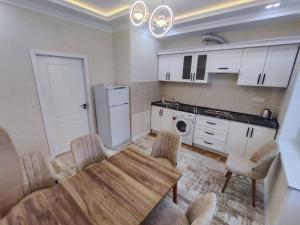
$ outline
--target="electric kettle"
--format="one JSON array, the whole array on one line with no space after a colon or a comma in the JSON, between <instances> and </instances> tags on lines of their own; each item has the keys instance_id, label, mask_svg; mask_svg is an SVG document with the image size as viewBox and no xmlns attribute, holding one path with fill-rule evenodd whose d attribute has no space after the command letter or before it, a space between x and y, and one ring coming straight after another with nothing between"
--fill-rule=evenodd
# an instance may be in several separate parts
<instances>
[{"instance_id":1,"label":"electric kettle","mask_svg":"<svg viewBox=\"0 0 300 225\"><path fill-rule=\"evenodd\" d=\"M269 109L264 109L263 114L262 112L262 117L266 119L272 119L273 117L273 110Z\"/></svg>"}]
</instances>

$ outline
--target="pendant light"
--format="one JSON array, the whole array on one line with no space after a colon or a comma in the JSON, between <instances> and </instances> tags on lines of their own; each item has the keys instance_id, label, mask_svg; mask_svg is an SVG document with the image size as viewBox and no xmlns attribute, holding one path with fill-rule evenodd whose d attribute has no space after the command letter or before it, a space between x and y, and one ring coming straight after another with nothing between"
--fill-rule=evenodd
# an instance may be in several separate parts
<instances>
[{"instance_id":1,"label":"pendant light","mask_svg":"<svg viewBox=\"0 0 300 225\"><path fill-rule=\"evenodd\" d=\"M146 5L144 1L136 1L132 6L130 10L130 19L133 25L136 26L141 26L146 22L147 18L148 10Z\"/></svg>"},{"instance_id":2,"label":"pendant light","mask_svg":"<svg viewBox=\"0 0 300 225\"><path fill-rule=\"evenodd\" d=\"M173 25L174 19L173 11L172 10L169 6L165 5L160 5L154 10L150 18L149 25L149 29L152 35L158 38L160 38L164 36L169 32Z\"/></svg>"}]
</instances>

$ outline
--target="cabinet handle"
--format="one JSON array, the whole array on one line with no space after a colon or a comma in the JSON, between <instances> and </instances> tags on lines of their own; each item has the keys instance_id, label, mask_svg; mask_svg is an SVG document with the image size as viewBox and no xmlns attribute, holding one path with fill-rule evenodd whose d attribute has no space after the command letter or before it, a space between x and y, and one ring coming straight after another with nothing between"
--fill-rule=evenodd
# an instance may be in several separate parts
<instances>
[{"instance_id":1,"label":"cabinet handle","mask_svg":"<svg viewBox=\"0 0 300 225\"><path fill-rule=\"evenodd\" d=\"M224 70L228 70L230 68L225 67L221 67L217 69Z\"/></svg>"},{"instance_id":2,"label":"cabinet handle","mask_svg":"<svg viewBox=\"0 0 300 225\"><path fill-rule=\"evenodd\" d=\"M216 123L208 122L205 123L212 125L216 125Z\"/></svg>"},{"instance_id":3,"label":"cabinet handle","mask_svg":"<svg viewBox=\"0 0 300 225\"><path fill-rule=\"evenodd\" d=\"M254 128L252 128L250 136L250 138L252 138L254 130Z\"/></svg>"},{"instance_id":4,"label":"cabinet handle","mask_svg":"<svg viewBox=\"0 0 300 225\"><path fill-rule=\"evenodd\" d=\"M194 77L193 78L195 82L196 73L194 73Z\"/></svg>"},{"instance_id":5,"label":"cabinet handle","mask_svg":"<svg viewBox=\"0 0 300 225\"><path fill-rule=\"evenodd\" d=\"M163 112L164 112L162 108L162 111L161 116L163 116Z\"/></svg>"},{"instance_id":6,"label":"cabinet handle","mask_svg":"<svg viewBox=\"0 0 300 225\"><path fill-rule=\"evenodd\" d=\"M209 142L203 141L205 143L209 145L213 145L213 144Z\"/></svg>"},{"instance_id":7,"label":"cabinet handle","mask_svg":"<svg viewBox=\"0 0 300 225\"><path fill-rule=\"evenodd\" d=\"M261 77L261 73L260 73L258 78L257 85L259 85Z\"/></svg>"},{"instance_id":8,"label":"cabinet handle","mask_svg":"<svg viewBox=\"0 0 300 225\"><path fill-rule=\"evenodd\" d=\"M266 74L264 73L262 81L262 85L264 85Z\"/></svg>"},{"instance_id":9,"label":"cabinet handle","mask_svg":"<svg viewBox=\"0 0 300 225\"><path fill-rule=\"evenodd\" d=\"M246 137L248 137L250 128L248 126L247 130Z\"/></svg>"},{"instance_id":10,"label":"cabinet handle","mask_svg":"<svg viewBox=\"0 0 300 225\"><path fill-rule=\"evenodd\" d=\"M193 73L190 73L190 79L192 82L192 79Z\"/></svg>"},{"instance_id":11,"label":"cabinet handle","mask_svg":"<svg viewBox=\"0 0 300 225\"><path fill-rule=\"evenodd\" d=\"M211 135L216 135L213 133L204 131L206 132L204 133Z\"/></svg>"},{"instance_id":12,"label":"cabinet handle","mask_svg":"<svg viewBox=\"0 0 300 225\"><path fill-rule=\"evenodd\" d=\"M169 71L169 79L170 81L171 74Z\"/></svg>"}]
</instances>

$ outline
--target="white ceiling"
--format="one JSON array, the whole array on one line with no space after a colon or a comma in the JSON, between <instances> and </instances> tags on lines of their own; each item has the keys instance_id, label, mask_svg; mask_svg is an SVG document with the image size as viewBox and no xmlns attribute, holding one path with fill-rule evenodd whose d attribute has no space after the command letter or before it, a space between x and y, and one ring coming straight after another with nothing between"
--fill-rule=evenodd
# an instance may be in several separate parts
<instances>
[{"instance_id":1,"label":"white ceiling","mask_svg":"<svg viewBox=\"0 0 300 225\"><path fill-rule=\"evenodd\" d=\"M144 0L148 4L150 13L157 6L163 3L168 5L173 9L175 16L175 25L170 35L176 35L189 32L198 31L212 31L229 26L239 25L247 23L269 20L273 18L280 18L284 19L293 16L300 16L300 0L281 0L281 6L275 9L267 10L264 8L268 4L280 1L278 0ZM13 0L5 0L6 2L26 6L24 7L37 9L46 13L58 16L98 28L112 31L129 27L129 9L134 0ZM146 31L147 27L145 24L144 28Z\"/></svg>"}]
</instances>

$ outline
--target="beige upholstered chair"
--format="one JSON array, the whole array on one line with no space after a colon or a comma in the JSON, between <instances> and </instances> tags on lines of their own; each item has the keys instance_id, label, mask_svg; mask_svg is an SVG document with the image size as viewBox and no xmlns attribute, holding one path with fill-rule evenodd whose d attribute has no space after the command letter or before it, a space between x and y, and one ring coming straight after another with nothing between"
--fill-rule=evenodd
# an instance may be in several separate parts
<instances>
[{"instance_id":1,"label":"beige upholstered chair","mask_svg":"<svg viewBox=\"0 0 300 225\"><path fill-rule=\"evenodd\" d=\"M167 131L160 131L157 136L153 144L151 155L152 156L162 163L167 166L172 166L176 167L177 163L177 157L180 150L182 139L181 141L181 136L175 133ZM173 200L176 204L177 202L177 183L173 188Z\"/></svg>"},{"instance_id":2,"label":"beige upholstered chair","mask_svg":"<svg viewBox=\"0 0 300 225\"><path fill-rule=\"evenodd\" d=\"M9 136L5 130L0 127L0 218L7 213L10 209L12 207L21 199L23 195L22 190L22 175L21 164L19 160L19 157Z\"/></svg>"},{"instance_id":3,"label":"beige upholstered chair","mask_svg":"<svg viewBox=\"0 0 300 225\"><path fill-rule=\"evenodd\" d=\"M90 165L100 161L106 158L106 156L104 152L104 147L102 142L99 136L95 134L90 134L78 138L72 141L71 144L71 149L72 153L75 163L77 171L78 172Z\"/></svg>"},{"instance_id":4,"label":"beige upholstered chair","mask_svg":"<svg viewBox=\"0 0 300 225\"><path fill-rule=\"evenodd\" d=\"M186 212L182 211L177 205L172 203L167 200L163 199L159 204L149 215L141 225L209 225L213 217L215 211L217 200L215 193L209 193L201 197L200 197L191 204Z\"/></svg>"},{"instance_id":5,"label":"beige upholstered chair","mask_svg":"<svg viewBox=\"0 0 300 225\"><path fill-rule=\"evenodd\" d=\"M222 190L223 194L227 185L233 173L234 174L246 177L252 179L253 208L255 207L256 185L256 180L265 178L272 163L278 154L277 144L274 140L264 145L255 152L249 160L243 157L234 155L229 155L227 159L225 168L228 172L226 174L226 180Z\"/></svg>"},{"instance_id":6,"label":"beige upholstered chair","mask_svg":"<svg viewBox=\"0 0 300 225\"><path fill-rule=\"evenodd\" d=\"M50 187L56 184L57 182L57 178L53 168L49 160L42 152L38 151L37 152L33 152L23 155L20 157L22 166L23 174L23 192L24 196L41 189Z\"/></svg>"}]
</instances>

